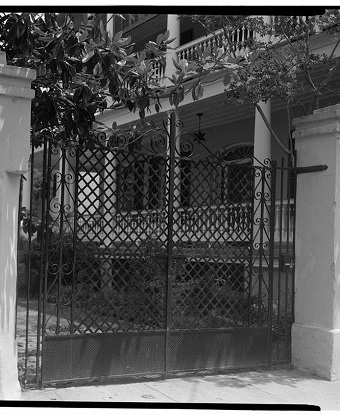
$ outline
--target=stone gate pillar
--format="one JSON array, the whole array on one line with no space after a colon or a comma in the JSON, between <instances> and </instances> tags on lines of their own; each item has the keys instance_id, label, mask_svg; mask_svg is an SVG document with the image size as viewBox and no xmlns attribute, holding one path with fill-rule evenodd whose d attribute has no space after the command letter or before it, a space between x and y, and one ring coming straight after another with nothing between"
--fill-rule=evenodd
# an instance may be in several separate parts
<instances>
[{"instance_id":1,"label":"stone gate pillar","mask_svg":"<svg viewBox=\"0 0 340 415\"><path fill-rule=\"evenodd\" d=\"M340 105L336 105L316 111L312 115L295 119L293 123L296 129L293 136L296 140L297 160L298 167L302 167L325 164L329 168L322 172L299 174L297 182L296 223L296 259L295 322L292 328L292 362L295 367L309 371L330 380L340 380Z\"/></svg>"},{"instance_id":2,"label":"stone gate pillar","mask_svg":"<svg viewBox=\"0 0 340 415\"><path fill-rule=\"evenodd\" d=\"M16 335L15 331L16 323L16 289L17 267L17 231L20 176L27 171L30 151L30 136L31 100L34 96L34 91L31 90L31 82L35 77L35 71L6 65L6 54L0 51L0 143L1 147L0 154L0 400L21 399L21 392L18 379Z\"/></svg>"}]
</instances>

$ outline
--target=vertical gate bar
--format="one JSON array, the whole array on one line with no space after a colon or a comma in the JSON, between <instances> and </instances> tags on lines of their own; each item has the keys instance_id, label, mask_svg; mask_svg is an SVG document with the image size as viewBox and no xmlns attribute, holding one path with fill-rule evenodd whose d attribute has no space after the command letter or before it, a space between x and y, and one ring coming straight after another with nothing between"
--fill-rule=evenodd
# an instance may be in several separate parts
<instances>
[{"instance_id":1,"label":"vertical gate bar","mask_svg":"<svg viewBox=\"0 0 340 415\"><path fill-rule=\"evenodd\" d=\"M41 233L40 250L41 255L40 262L39 285L38 310L37 335L37 350L36 363L37 385L40 389L43 383L42 380L42 367L43 365L41 353L43 349L45 336L44 330L45 312L45 294L43 290L45 286L45 278L47 262L47 243L45 243L45 237L47 226L44 220L48 221L48 208L46 205L46 185L48 182L48 172L51 161L50 162L51 154L50 142L45 136L44 141L43 168L42 193L42 203L41 224L40 235ZM41 369L40 380L38 380L38 376ZM41 366L40 363L40 355L41 357Z\"/></svg>"},{"instance_id":2,"label":"vertical gate bar","mask_svg":"<svg viewBox=\"0 0 340 415\"><path fill-rule=\"evenodd\" d=\"M22 208L22 202L23 196L22 198L23 188L23 181L24 179L22 174L20 178L19 197L18 215L17 220L17 253L18 251L17 258L17 280L16 287L15 310L15 340L17 343L18 335L18 295L19 291L18 287L19 265L19 254L18 245L20 237L21 214ZM28 322L27 313L28 307L26 307L25 328L26 331L27 329L27 320ZM26 342L27 340L25 340L25 349L27 344ZM26 339L27 339L27 334L25 338ZM25 363L25 367L26 369L26 365ZM26 357L26 352L25 355ZM26 378L25 376L24 379Z\"/></svg>"},{"instance_id":3,"label":"vertical gate bar","mask_svg":"<svg viewBox=\"0 0 340 415\"><path fill-rule=\"evenodd\" d=\"M21 212L22 210L22 202L23 196L22 198L23 190L23 184L24 178L23 173L20 177L19 194L18 210L17 223L17 252L18 250L18 244L20 236ZM18 279L19 259L19 255L17 255L17 281L16 288L15 309L15 340L17 341L17 334L18 306Z\"/></svg>"},{"instance_id":4,"label":"vertical gate bar","mask_svg":"<svg viewBox=\"0 0 340 415\"><path fill-rule=\"evenodd\" d=\"M292 167L294 188L293 191L294 191L293 204L294 208L293 213L293 243L292 250L293 260L291 274L291 300L292 304L291 313L292 323L295 318L295 253L296 245L295 247L296 239L295 235L296 225L296 206L297 184L297 172L296 174L297 154L294 150L294 164ZM290 347L289 359L291 360L291 345Z\"/></svg>"},{"instance_id":5,"label":"vertical gate bar","mask_svg":"<svg viewBox=\"0 0 340 415\"><path fill-rule=\"evenodd\" d=\"M44 200L46 201L45 206L46 206L46 210L45 214L46 218L45 226L42 233L44 234L45 245L44 266L44 270L43 303L43 310L42 317L43 315L42 328L42 351L44 350L45 341L46 333L46 308L47 296L48 274L48 264L49 266L48 257L50 252L49 248L50 248L49 232L50 224L50 215L49 215L51 200L50 187L52 158L53 144L49 139L49 145L47 153L48 153L48 160ZM44 373L43 354L42 352L41 360L41 387L44 388Z\"/></svg>"},{"instance_id":6,"label":"vertical gate bar","mask_svg":"<svg viewBox=\"0 0 340 415\"><path fill-rule=\"evenodd\" d=\"M269 350L268 359L268 364L270 368L272 364L272 339L273 317L273 294L274 260L274 246L275 224L275 213L276 191L276 175L277 165L276 161L272 161L271 176L270 199L271 197L270 219L269 217L270 223L269 250L269 280L268 284L269 296L268 303L269 301L268 314L268 324L269 328L268 339L268 352Z\"/></svg>"},{"instance_id":7,"label":"vertical gate bar","mask_svg":"<svg viewBox=\"0 0 340 415\"><path fill-rule=\"evenodd\" d=\"M283 228L282 223L284 219L283 213L284 191L284 176L285 172L284 167L284 159L283 156L281 160L280 181L280 190L279 213L279 224L280 222L279 231L279 254L278 252L279 257L278 278L278 286L277 291L278 289L277 296L278 294L277 305L278 330L280 325L281 305L281 279L282 275L281 264L282 242L282 238ZM277 360L279 360L280 354L279 341L279 336L276 343L277 356ZM278 332L278 337L280 333Z\"/></svg>"},{"instance_id":8,"label":"vertical gate bar","mask_svg":"<svg viewBox=\"0 0 340 415\"><path fill-rule=\"evenodd\" d=\"M59 235L59 262L58 281L58 285L56 309L56 335L60 335L60 320L62 284L63 271L63 267L64 241L63 242L64 232L63 228L64 226L65 202L66 173L67 151L67 147L63 146L60 146L60 153L62 168L60 184L61 185L60 200L60 212Z\"/></svg>"},{"instance_id":9,"label":"vertical gate bar","mask_svg":"<svg viewBox=\"0 0 340 415\"><path fill-rule=\"evenodd\" d=\"M25 339L26 339L25 346L25 364L24 379L26 384L27 378L28 350L29 323L30 311L30 294L31 276L32 254L32 222L33 200L33 189L34 167L34 157L35 155L34 144L32 141L31 145L32 145L30 165L31 170L30 173L30 190L29 188L30 200L29 211L30 217L28 229L28 273L27 277L26 304L26 316ZM35 379L38 384L37 372ZM39 329L38 323L37 328Z\"/></svg>"},{"instance_id":10,"label":"vertical gate bar","mask_svg":"<svg viewBox=\"0 0 340 415\"><path fill-rule=\"evenodd\" d=\"M252 288L253 266L254 244L254 224L255 214L254 210L255 206L254 199L255 201L255 177L256 169L253 165L250 172L252 172L251 177L253 182L252 185L251 206L250 211L250 249L249 256L250 254L249 272L249 284L248 307L248 324L250 328L252 321L251 303L252 293Z\"/></svg>"},{"instance_id":11,"label":"vertical gate bar","mask_svg":"<svg viewBox=\"0 0 340 415\"><path fill-rule=\"evenodd\" d=\"M259 306L258 321L261 326L262 316L262 278L263 266L262 262L264 258L263 236L265 224L264 221L264 217L265 209L264 211L265 201L265 179L266 167L260 167L261 175L261 185L260 208L260 217L259 230L260 234L259 249L259 273L258 277L259 285L258 289L259 295L258 304Z\"/></svg>"},{"instance_id":12,"label":"vertical gate bar","mask_svg":"<svg viewBox=\"0 0 340 415\"><path fill-rule=\"evenodd\" d=\"M176 135L176 118L174 113L172 112L170 116L170 131L168 135L170 156L169 165L169 184L168 207L168 229L167 252L167 263L166 308L166 327L165 350L165 359L164 376L168 376L169 368L170 327L171 323L170 318L171 308L171 286L173 275L173 218L174 191L175 157Z\"/></svg>"},{"instance_id":13,"label":"vertical gate bar","mask_svg":"<svg viewBox=\"0 0 340 415\"><path fill-rule=\"evenodd\" d=\"M288 311L289 301L288 297L289 289L289 277L291 277L292 270L290 268L289 272L286 270L285 291L285 304L284 335L284 358L286 362L288 359L287 340L288 342L288 329L291 329L288 326ZM290 189L291 187L289 170L287 170L287 231L286 248L286 252L289 253L290 235L290 215L291 205L290 201L291 191Z\"/></svg>"},{"instance_id":14,"label":"vertical gate bar","mask_svg":"<svg viewBox=\"0 0 340 415\"><path fill-rule=\"evenodd\" d=\"M76 163L74 172L75 176L74 195L73 231L73 265L72 276L71 299L71 314L70 335L74 334L75 307L76 289L76 250L78 227L78 196L79 174L79 165L80 151L78 146L75 150L75 157Z\"/></svg>"}]
</instances>

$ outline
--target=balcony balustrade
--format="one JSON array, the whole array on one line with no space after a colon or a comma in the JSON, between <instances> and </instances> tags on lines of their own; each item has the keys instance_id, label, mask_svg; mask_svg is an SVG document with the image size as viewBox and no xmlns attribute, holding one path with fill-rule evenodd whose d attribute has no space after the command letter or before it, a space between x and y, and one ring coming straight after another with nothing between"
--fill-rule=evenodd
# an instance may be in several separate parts
<instances>
[{"instance_id":1,"label":"balcony balustrade","mask_svg":"<svg viewBox=\"0 0 340 415\"><path fill-rule=\"evenodd\" d=\"M215 47L223 49L225 53L229 54L232 52L231 48L233 48L236 56L242 55L244 51L243 43L248 39L254 37L254 32L249 30L243 26L236 30L235 30L227 39L223 30L219 30L212 34L207 35L185 44L177 48L176 51L178 61L183 60L191 61L192 60L197 59L199 48L203 54L208 47L213 51Z\"/></svg>"},{"instance_id":2,"label":"balcony balustrade","mask_svg":"<svg viewBox=\"0 0 340 415\"><path fill-rule=\"evenodd\" d=\"M237 204L238 205L204 206L197 208L180 208L176 210L174 219L174 238L186 242L208 241L209 242L236 241L240 242L250 240L251 224L251 213L248 206ZM134 236L137 241L152 237L161 241L165 240L167 236L168 217L166 210L155 210L151 211L136 211L119 213L114 215L110 226L122 241L126 238L132 240ZM274 222L274 242L288 243L293 240L294 225L293 220L294 204L292 200L286 200L282 203L276 202L273 218ZM102 215L81 215L77 221L77 237L83 240L96 241L104 240L110 230L107 221Z\"/></svg>"},{"instance_id":3,"label":"balcony balustrade","mask_svg":"<svg viewBox=\"0 0 340 415\"><path fill-rule=\"evenodd\" d=\"M197 59L199 49L203 54L209 47L211 51L216 48L222 48L225 53L232 54L231 48L234 48L233 52L234 56L241 56L245 53L245 49L242 44L248 39L254 37L254 32L249 30L245 27L241 27L230 35L227 40L223 30L219 30L212 34L198 38L175 49L175 58L178 62L182 60L191 61ZM152 66L154 70L153 75L157 81L164 81L165 75L164 68L159 61Z\"/></svg>"}]
</instances>

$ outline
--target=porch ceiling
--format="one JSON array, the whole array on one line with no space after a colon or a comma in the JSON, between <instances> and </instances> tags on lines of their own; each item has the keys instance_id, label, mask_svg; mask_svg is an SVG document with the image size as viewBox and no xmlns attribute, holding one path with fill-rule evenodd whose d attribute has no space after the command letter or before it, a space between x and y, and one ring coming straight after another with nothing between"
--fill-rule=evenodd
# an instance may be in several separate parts
<instances>
[{"instance_id":1,"label":"porch ceiling","mask_svg":"<svg viewBox=\"0 0 340 415\"><path fill-rule=\"evenodd\" d=\"M198 120L197 113L203 113L201 120L201 126L202 130L221 125L232 123L244 119L253 117L254 113L254 109L253 105L249 103L237 106L231 104L227 102L224 94L219 94L219 95L198 101L178 108L179 117L184 124L185 130L196 131L198 128Z\"/></svg>"},{"instance_id":2,"label":"porch ceiling","mask_svg":"<svg viewBox=\"0 0 340 415\"><path fill-rule=\"evenodd\" d=\"M198 128L198 120L197 113L202 113L203 115L201 119L201 129L203 130L224 125L233 123L254 117L255 108L252 103L247 103L236 105L226 101L225 93L220 94L185 105L179 105L178 109L179 118L184 124L184 129L188 131L196 131ZM157 114L151 114L146 120L153 120L160 125L165 116L164 112ZM285 107L285 103L273 98L272 103L272 111L274 112Z\"/></svg>"}]
</instances>

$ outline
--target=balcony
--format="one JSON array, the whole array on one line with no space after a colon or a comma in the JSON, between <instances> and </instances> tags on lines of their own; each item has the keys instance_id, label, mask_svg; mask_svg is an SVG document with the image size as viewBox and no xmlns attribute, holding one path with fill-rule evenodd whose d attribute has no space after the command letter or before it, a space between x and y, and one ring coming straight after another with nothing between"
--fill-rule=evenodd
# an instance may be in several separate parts
<instances>
[{"instance_id":1,"label":"balcony","mask_svg":"<svg viewBox=\"0 0 340 415\"><path fill-rule=\"evenodd\" d=\"M229 36L229 41L227 40L224 32L222 29L206 36L203 36L176 48L174 52L175 56L168 54L168 59L172 59L173 57L178 61L185 60L189 62L195 60L208 49L213 50L216 48L222 48L225 53L238 57L244 55L245 49L242 45L246 40L255 36L254 32L249 30L245 27L241 27ZM164 82L165 77L164 70L159 63L156 63L153 68L154 69L153 76L159 81Z\"/></svg>"},{"instance_id":2,"label":"balcony","mask_svg":"<svg viewBox=\"0 0 340 415\"><path fill-rule=\"evenodd\" d=\"M231 48L234 48L235 54L237 56L241 56L244 52L244 48L242 48L242 44L248 39L254 37L254 32L249 30L243 26L230 35L229 40L227 39L223 30L222 29L212 34L198 38L193 41L181 46L176 49L177 59L178 61L183 60L191 61L189 60L197 59L199 49L202 53L209 48L212 50L215 48L223 48L225 53L232 54Z\"/></svg>"},{"instance_id":3,"label":"balcony","mask_svg":"<svg viewBox=\"0 0 340 415\"><path fill-rule=\"evenodd\" d=\"M235 242L239 243L251 240L251 228L250 224L251 214L248 206L239 204L226 206L202 206L198 208L178 208L174 214L173 238L174 242L197 243L201 242L214 243ZM103 242L108 234L112 238L112 230L122 240L137 241L137 245L148 237L165 243L168 236L168 216L166 210L155 210L151 211L140 211L124 212L114 215L109 227L107 219L101 215L81 216L77 222L77 237L84 241ZM286 200L282 203L276 202L273 218L274 222L274 242L288 245L293 241L294 225L294 204L292 200Z\"/></svg>"}]
</instances>

